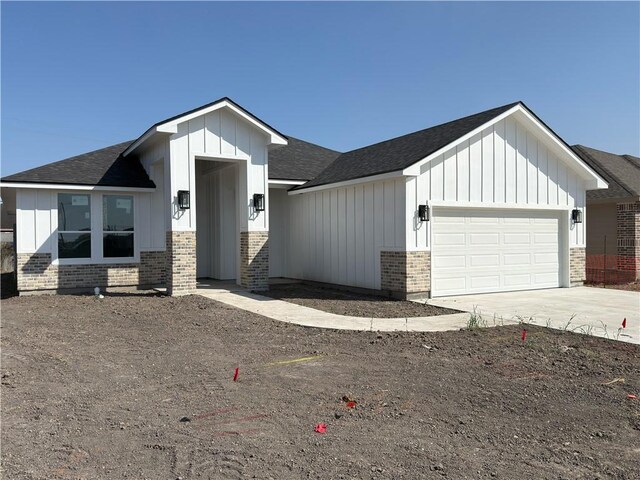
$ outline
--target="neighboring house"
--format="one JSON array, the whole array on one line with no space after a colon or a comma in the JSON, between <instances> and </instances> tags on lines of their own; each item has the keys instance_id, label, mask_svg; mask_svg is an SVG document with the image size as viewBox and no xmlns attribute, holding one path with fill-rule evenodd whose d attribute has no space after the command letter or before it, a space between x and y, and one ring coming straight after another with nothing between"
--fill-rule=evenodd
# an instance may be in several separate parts
<instances>
[{"instance_id":1,"label":"neighboring house","mask_svg":"<svg viewBox=\"0 0 640 480\"><path fill-rule=\"evenodd\" d=\"M18 284L19 292L128 285L141 286L164 284L171 295L194 293L197 276L233 280L251 290L266 290L270 275L383 291L401 297L430 294L434 296L572 286L585 279L585 190L605 188L608 184L561 139L520 101L343 154L283 135L229 99L225 98L153 125L138 139L2 178L0 187L16 189Z\"/></svg>"},{"instance_id":2,"label":"neighboring house","mask_svg":"<svg viewBox=\"0 0 640 480\"><path fill-rule=\"evenodd\" d=\"M640 158L629 155L618 155L575 144L573 149L591 168L607 181L609 187L605 189L587 191L587 205L589 209L589 221L587 225L586 251L588 256L605 255L609 258L609 268L625 270L631 272L631 279L640 278Z\"/></svg>"}]
</instances>

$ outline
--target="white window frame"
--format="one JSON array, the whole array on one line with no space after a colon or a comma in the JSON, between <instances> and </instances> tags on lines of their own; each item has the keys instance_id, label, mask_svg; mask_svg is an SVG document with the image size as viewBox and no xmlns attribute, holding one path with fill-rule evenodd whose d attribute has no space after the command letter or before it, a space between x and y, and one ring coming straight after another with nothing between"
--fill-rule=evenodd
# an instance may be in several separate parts
<instances>
[{"instance_id":1,"label":"white window frame","mask_svg":"<svg viewBox=\"0 0 640 480\"><path fill-rule=\"evenodd\" d=\"M91 231L82 233L91 233L91 258L59 258L58 249L58 193L78 193L72 190L59 190L51 193L55 198L51 212L51 223L54 240L52 247L52 264L57 265L126 264L140 263L140 235L135 233L140 231L140 216L138 195L129 191L118 192L114 191L104 192L89 192L91 209ZM133 197L134 223L134 257L103 257L103 195L124 195Z\"/></svg>"},{"instance_id":2,"label":"white window frame","mask_svg":"<svg viewBox=\"0 0 640 480\"><path fill-rule=\"evenodd\" d=\"M101 214L99 248L99 257L111 263L124 263L136 257L137 250L136 245L138 233L137 222L137 198L133 195L129 193L117 193L106 193L100 194L101 200ZM131 197L133 204L133 231L112 231L104 230L104 198L111 196L122 196ZM131 257L104 257L104 234L133 234L134 248L134 255Z\"/></svg>"},{"instance_id":3,"label":"white window frame","mask_svg":"<svg viewBox=\"0 0 640 480\"><path fill-rule=\"evenodd\" d=\"M61 230L56 227L55 238L55 244L56 254L58 254L59 244L59 238L60 234L89 234L91 243L90 257L85 257L65 258L60 260L64 262L71 261L89 261L93 255L93 199L91 194L83 193L79 193L57 192L55 196L56 214L56 219L58 219L59 195L75 195L88 197L90 218L89 226L90 226L89 230Z\"/></svg>"}]
</instances>

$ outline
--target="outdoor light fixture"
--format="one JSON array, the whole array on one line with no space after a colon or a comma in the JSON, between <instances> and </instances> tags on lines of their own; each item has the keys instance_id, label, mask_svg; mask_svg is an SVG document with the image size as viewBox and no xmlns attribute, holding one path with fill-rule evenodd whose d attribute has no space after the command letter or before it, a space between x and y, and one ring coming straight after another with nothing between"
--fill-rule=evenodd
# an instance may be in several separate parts
<instances>
[{"instance_id":1,"label":"outdoor light fixture","mask_svg":"<svg viewBox=\"0 0 640 480\"><path fill-rule=\"evenodd\" d=\"M176 193L178 193L178 205L180 209L185 210L190 208L190 192L186 190L180 190Z\"/></svg>"},{"instance_id":2,"label":"outdoor light fixture","mask_svg":"<svg viewBox=\"0 0 640 480\"><path fill-rule=\"evenodd\" d=\"M264 194L261 194L257 193L253 195L253 206L255 211L263 211L265 210L264 201Z\"/></svg>"},{"instance_id":3,"label":"outdoor light fixture","mask_svg":"<svg viewBox=\"0 0 640 480\"><path fill-rule=\"evenodd\" d=\"M582 211L578 209L573 209L572 212L572 219L573 223L579 224L577 223L582 223Z\"/></svg>"},{"instance_id":4,"label":"outdoor light fixture","mask_svg":"<svg viewBox=\"0 0 640 480\"><path fill-rule=\"evenodd\" d=\"M421 222L425 222L430 220L429 212L429 207L426 205L419 205L418 208L418 217Z\"/></svg>"}]
</instances>

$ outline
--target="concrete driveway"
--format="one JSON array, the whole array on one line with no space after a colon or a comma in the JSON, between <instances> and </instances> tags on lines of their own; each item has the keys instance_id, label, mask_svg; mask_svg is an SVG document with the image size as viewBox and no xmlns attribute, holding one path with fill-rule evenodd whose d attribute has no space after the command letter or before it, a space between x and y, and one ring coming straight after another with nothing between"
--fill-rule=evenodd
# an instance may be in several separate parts
<instances>
[{"instance_id":1,"label":"concrete driveway","mask_svg":"<svg viewBox=\"0 0 640 480\"><path fill-rule=\"evenodd\" d=\"M495 316L499 324L501 317L506 322L522 319L527 322L558 329L564 329L633 343L640 344L640 293L620 290L586 287L540 290L459 296L438 298L427 300L431 304L471 312L475 309L489 325L493 325ZM626 329L620 329L624 318L626 318Z\"/></svg>"}]
</instances>

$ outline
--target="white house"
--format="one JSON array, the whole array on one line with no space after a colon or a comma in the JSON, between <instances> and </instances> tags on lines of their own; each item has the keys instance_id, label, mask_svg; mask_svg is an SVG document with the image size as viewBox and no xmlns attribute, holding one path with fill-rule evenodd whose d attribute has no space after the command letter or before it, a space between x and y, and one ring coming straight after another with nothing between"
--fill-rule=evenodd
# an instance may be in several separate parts
<instances>
[{"instance_id":1,"label":"white house","mask_svg":"<svg viewBox=\"0 0 640 480\"><path fill-rule=\"evenodd\" d=\"M363 288L403 297L429 294L433 296L571 286L584 280L585 238L585 191L607 187L607 183L520 101L343 154L285 136L226 97L212 103L157 123L135 140L1 178L2 195L15 191L18 266L17 279L20 293L101 287L166 285L170 295L188 294L196 289L196 278L232 279L250 290L266 290L270 275Z\"/></svg>"}]
</instances>

